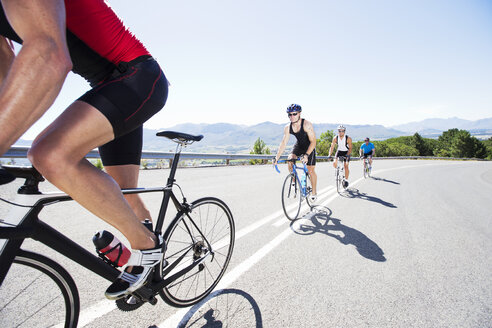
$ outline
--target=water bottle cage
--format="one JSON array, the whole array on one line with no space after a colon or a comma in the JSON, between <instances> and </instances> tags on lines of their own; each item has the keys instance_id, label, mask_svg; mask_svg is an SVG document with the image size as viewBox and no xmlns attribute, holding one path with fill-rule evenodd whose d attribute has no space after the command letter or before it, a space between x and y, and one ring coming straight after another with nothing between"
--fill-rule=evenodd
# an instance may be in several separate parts
<instances>
[{"instance_id":1,"label":"water bottle cage","mask_svg":"<svg viewBox=\"0 0 492 328\"><path fill-rule=\"evenodd\" d=\"M96 249L96 251L99 257L105 262L116 268L120 267L119 266L118 263L123 252L121 242L120 242L112 248L104 252L100 252L102 251ZM115 261L111 261L110 259L105 256L106 255L118 248L119 249L118 251L118 255Z\"/></svg>"}]
</instances>

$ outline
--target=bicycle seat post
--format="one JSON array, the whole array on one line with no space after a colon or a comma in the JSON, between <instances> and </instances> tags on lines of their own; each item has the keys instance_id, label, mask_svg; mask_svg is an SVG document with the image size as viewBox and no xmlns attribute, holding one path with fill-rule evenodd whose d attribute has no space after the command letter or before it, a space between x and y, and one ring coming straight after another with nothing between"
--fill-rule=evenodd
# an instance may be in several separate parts
<instances>
[{"instance_id":1,"label":"bicycle seat post","mask_svg":"<svg viewBox=\"0 0 492 328\"><path fill-rule=\"evenodd\" d=\"M170 172L167 183L167 187L172 187L173 184L175 180L174 179L175 175L178 165L180 154L182 150L183 146L183 143L178 142L176 148L176 149L172 163Z\"/></svg>"}]
</instances>

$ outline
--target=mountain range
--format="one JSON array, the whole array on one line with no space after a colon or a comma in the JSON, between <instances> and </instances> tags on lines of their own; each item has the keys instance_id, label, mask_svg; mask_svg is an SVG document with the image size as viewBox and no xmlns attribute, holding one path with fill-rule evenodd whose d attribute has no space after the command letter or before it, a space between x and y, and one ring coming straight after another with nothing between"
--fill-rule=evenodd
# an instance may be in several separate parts
<instances>
[{"instance_id":1,"label":"mountain range","mask_svg":"<svg viewBox=\"0 0 492 328\"><path fill-rule=\"evenodd\" d=\"M262 139L270 149L276 149L281 141L285 124L280 124L269 122L265 122L249 126L245 125L225 123L203 124L186 123L155 130L144 128L144 143L143 150L148 151L171 151L175 150L175 144L164 138L156 137L156 132L162 130L169 130L183 132L191 134L204 134L202 141L189 145L185 151L196 152L215 152L246 153L250 151L258 138ZM379 140L408 135L412 135L417 132L424 137L436 138L444 131L454 128L466 130L477 137L488 138L492 135L492 118L488 118L474 121L466 120L454 117L446 119L435 118L388 127L380 125L346 125L347 133L354 141L363 140L366 136L374 140ZM313 124L317 138L326 131L336 131L337 124L327 123ZM30 145L32 141L20 139L15 145ZM294 144L295 138L290 137L289 145Z\"/></svg>"},{"instance_id":2,"label":"mountain range","mask_svg":"<svg viewBox=\"0 0 492 328\"><path fill-rule=\"evenodd\" d=\"M284 124L280 124L269 122L265 122L250 126L226 123L204 124L195 124L189 123L181 124L158 130L170 130L184 132L191 134L204 134L203 140L188 147L186 151L222 152L239 153L249 152L257 138L261 138L270 149L276 149L282 140ZM424 137L436 138L444 131L454 128L468 130L471 134L484 136L492 135L492 118L471 121L457 118L431 119L389 127L385 127L381 125L346 125L347 133L354 141L363 140L366 136L374 140L379 140L408 135L412 135L417 132ZM166 151L174 149L174 143L154 136L157 130L144 129L144 149L151 151ZM317 138L326 131L335 131L338 125L333 123L313 123ZM289 143L293 145L295 138L291 137Z\"/></svg>"}]
</instances>

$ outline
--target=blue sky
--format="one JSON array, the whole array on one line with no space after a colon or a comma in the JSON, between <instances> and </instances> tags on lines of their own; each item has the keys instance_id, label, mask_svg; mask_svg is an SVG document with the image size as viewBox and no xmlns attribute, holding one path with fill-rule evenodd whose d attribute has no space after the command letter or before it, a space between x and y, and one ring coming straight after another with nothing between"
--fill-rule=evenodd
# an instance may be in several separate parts
<instances>
[{"instance_id":1,"label":"blue sky","mask_svg":"<svg viewBox=\"0 0 492 328\"><path fill-rule=\"evenodd\" d=\"M388 126L435 117L446 118L455 116L471 120L492 117L492 0L337 0L184 0L180 1L158 0L109 0L110 5L159 62L171 83L169 98L165 107L144 126L151 128L163 128L186 122L201 123L227 122L251 125L265 121L288 122L284 109L291 103L302 104L304 117L316 123L377 124ZM71 74L56 102L47 113L24 137L31 139L69 104L89 88L84 80Z\"/></svg>"}]
</instances>

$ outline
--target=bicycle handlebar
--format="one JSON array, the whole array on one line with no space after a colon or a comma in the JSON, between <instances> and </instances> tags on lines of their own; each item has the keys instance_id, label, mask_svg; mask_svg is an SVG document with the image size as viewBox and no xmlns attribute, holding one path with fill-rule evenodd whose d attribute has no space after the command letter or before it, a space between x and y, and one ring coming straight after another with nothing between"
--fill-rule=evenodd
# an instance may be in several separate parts
<instances>
[{"instance_id":1,"label":"bicycle handlebar","mask_svg":"<svg viewBox=\"0 0 492 328\"><path fill-rule=\"evenodd\" d=\"M286 160L280 160L276 162L279 163L292 162L295 166L295 164L298 159L288 159ZM308 171L307 167L305 163L301 163L303 164L303 169L306 174L308 173ZM277 164L274 165L274 166L277 172L280 173L281 173L279 169Z\"/></svg>"}]
</instances>

